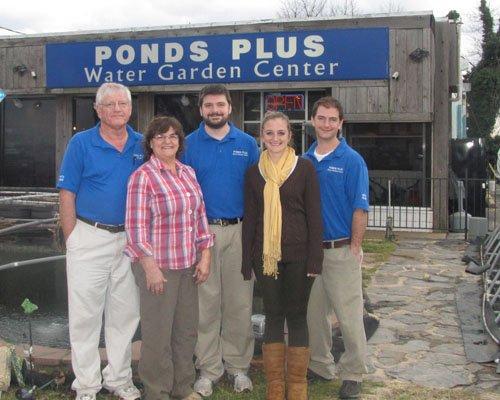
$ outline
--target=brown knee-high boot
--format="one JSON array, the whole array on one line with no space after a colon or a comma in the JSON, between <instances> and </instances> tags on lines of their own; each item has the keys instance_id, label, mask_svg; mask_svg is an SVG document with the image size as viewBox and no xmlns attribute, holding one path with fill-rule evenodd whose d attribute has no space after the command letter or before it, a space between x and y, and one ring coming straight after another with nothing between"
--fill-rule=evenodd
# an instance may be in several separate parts
<instances>
[{"instance_id":1,"label":"brown knee-high boot","mask_svg":"<svg viewBox=\"0 0 500 400\"><path fill-rule=\"evenodd\" d=\"M287 361L286 384L287 400L307 400L307 380L306 376L309 363L310 352L308 347L287 347Z\"/></svg>"},{"instance_id":2,"label":"brown knee-high boot","mask_svg":"<svg viewBox=\"0 0 500 400\"><path fill-rule=\"evenodd\" d=\"M266 400L285 400L285 347L284 343L262 344L264 367L266 378Z\"/></svg>"}]
</instances>

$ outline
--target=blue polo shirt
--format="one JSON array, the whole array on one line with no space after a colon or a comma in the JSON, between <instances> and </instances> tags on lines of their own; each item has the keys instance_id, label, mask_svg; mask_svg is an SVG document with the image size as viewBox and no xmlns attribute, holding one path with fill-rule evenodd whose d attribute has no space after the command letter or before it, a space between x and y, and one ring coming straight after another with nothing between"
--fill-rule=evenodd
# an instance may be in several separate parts
<instances>
[{"instance_id":1,"label":"blue polo shirt","mask_svg":"<svg viewBox=\"0 0 500 400\"><path fill-rule=\"evenodd\" d=\"M334 151L319 162L314 155L317 143L313 144L303 156L313 162L319 179L323 222L324 226L324 240L333 240L351 237L352 217L355 209L369 210L368 196L369 192L368 172L366 164L362 157L341 138L340 143Z\"/></svg>"},{"instance_id":2,"label":"blue polo shirt","mask_svg":"<svg viewBox=\"0 0 500 400\"><path fill-rule=\"evenodd\" d=\"M195 171L197 179L200 184L203 193L208 219L226 218L241 218L243 214L243 190L245 171L259 160L259 150L255 139L237 128L229 122L230 129L227 135L221 140L215 139L206 133L204 121L197 130L193 131L185 140L185 150L182 157L182 162L192 167Z\"/></svg>"},{"instance_id":3,"label":"blue polo shirt","mask_svg":"<svg viewBox=\"0 0 500 400\"><path fill-rule=\"evenodd\" d=\"M143 163L143 153L142 136L127 125L128 138L122 153L105 141L99 133L100 123L89 130L80 132L73 136L68 145L63 159L56 188L68 190L76 194L76 214L94 221L106 224L118 225L124 223L128 177Z\"/></svg>"}]
</instances>

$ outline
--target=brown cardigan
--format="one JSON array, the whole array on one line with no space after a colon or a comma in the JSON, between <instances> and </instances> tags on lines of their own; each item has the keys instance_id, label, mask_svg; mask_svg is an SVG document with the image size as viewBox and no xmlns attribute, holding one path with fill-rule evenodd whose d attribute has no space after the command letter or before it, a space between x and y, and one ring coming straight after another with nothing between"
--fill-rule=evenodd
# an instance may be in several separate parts
<instances>
[{"instance_id":1,"label":"brown cardigan","mask_svg":"<svg viewBox=\"0 0 500 400\"><path fill-rule=\"evenodd\" d=\"M281 240L282 262L307 261L307 273L317 274L321 273L323 257L322 242L323 232L318 179L313 165L309 160L299 157L295 168L280 188L280 195L282 210L282 236ZM241 271L245 280L251 279L252 266L262 266L263 242L263 215L264 211L263 196L265 181L260 172L257 164L248 169L245 178L244 207L244 215L242 231L242 242L243 258Z\"/></svg>"}]
</instances>

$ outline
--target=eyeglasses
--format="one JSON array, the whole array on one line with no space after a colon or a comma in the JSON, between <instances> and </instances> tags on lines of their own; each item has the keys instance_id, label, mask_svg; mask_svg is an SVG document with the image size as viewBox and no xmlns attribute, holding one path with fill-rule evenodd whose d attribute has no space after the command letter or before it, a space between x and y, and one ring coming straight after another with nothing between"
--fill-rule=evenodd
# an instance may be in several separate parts
<instances>
[{"instance_id":1,"label":"eyeglasses","mask_svg":"<svg viewBox=\"0 0 500 400\"><path fill-rule=\"evenodd\" d=\"M161 140L166 140L177 141L179 140L179 136L177 134L173 134L167 135L163 133L159 133L154 135L153 134L153 138L160 141Z\"/></svg>"},{"instance_id":2,"label":"eyeglasses","mask_svg":"<svg viewBox=\"0 0 500 400\"><path fill-rule=\"evenodd\" d=\"M125 109L130 106L130 102L126 101L121 101L119 102L114 102L102 103L98 104L100 105L106 109L110 109L108 110L114 109L118 106L119 109Z\"/></svg>"}]
</instances>

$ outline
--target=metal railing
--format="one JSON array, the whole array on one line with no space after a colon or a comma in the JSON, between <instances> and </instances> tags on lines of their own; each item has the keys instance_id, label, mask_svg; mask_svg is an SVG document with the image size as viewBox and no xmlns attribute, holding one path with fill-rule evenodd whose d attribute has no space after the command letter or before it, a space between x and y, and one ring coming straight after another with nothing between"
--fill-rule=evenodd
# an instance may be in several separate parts
<instances>
[{"instance_id":1,"label":"metal railing","mask_svg":"<svg viewBox=\"0 0 500 400\"><path fill-rule=\"evenodd\" d=\"M402 178L370 177L370 209L368 226L372 228L391 228L403 230L463 231L467 234L471 223L478 224L485 224L490 232L497 224L497 194L495 182L486 179L450 178L422 178L418 177Z\"/></svg>"},{"instance_id":2,"label":"metal railing","mask_svg":"<svg viewBox=\"0 0 500 400\"><path fill-rule=\"evenodd\" d=\"M456 177L452 176L450 179L451 186L454 196L450 196L450 230L455 231L464 231L466 240L470 231L477 236L483 236L488 232L493 230L497 227L499 219L497 214L500 210L500 204L499 200L500 192L497 188L498 186L495 180L474 178L470 179L467 175L464 177Z\"/></svg>"},{"instance_id":3,"label":"metal railing","mask_svg":"<svg viewBox=\"0 0 500 400\"><path fill-rule=\"evenodd\" d=\"M436 229L435 219L432 204L432 199L435 198L444 202L447 196L447 180L435 178L430 179L414 178L400 178L370 177L370 209L368 227L385 228L389 226L396 229L411 230L431 230Z\"/></svg>"},{"instance_id":4,"label":"metal railing","mask_svg":"<svg viewBox=\"0 0 500 400\"><path fill-rule=\"evenodd\" d=\"M493 230L478 244L471 244L467 249L462 260L468 263L465 271L477 275L483 274L483 285L484 289L482 309L482 314L484 326L486 330L497 344L500 344L500 247L500 225ZM500 367L500 363L497 357L495 361Z\"/></svg>"}]
</instances>

